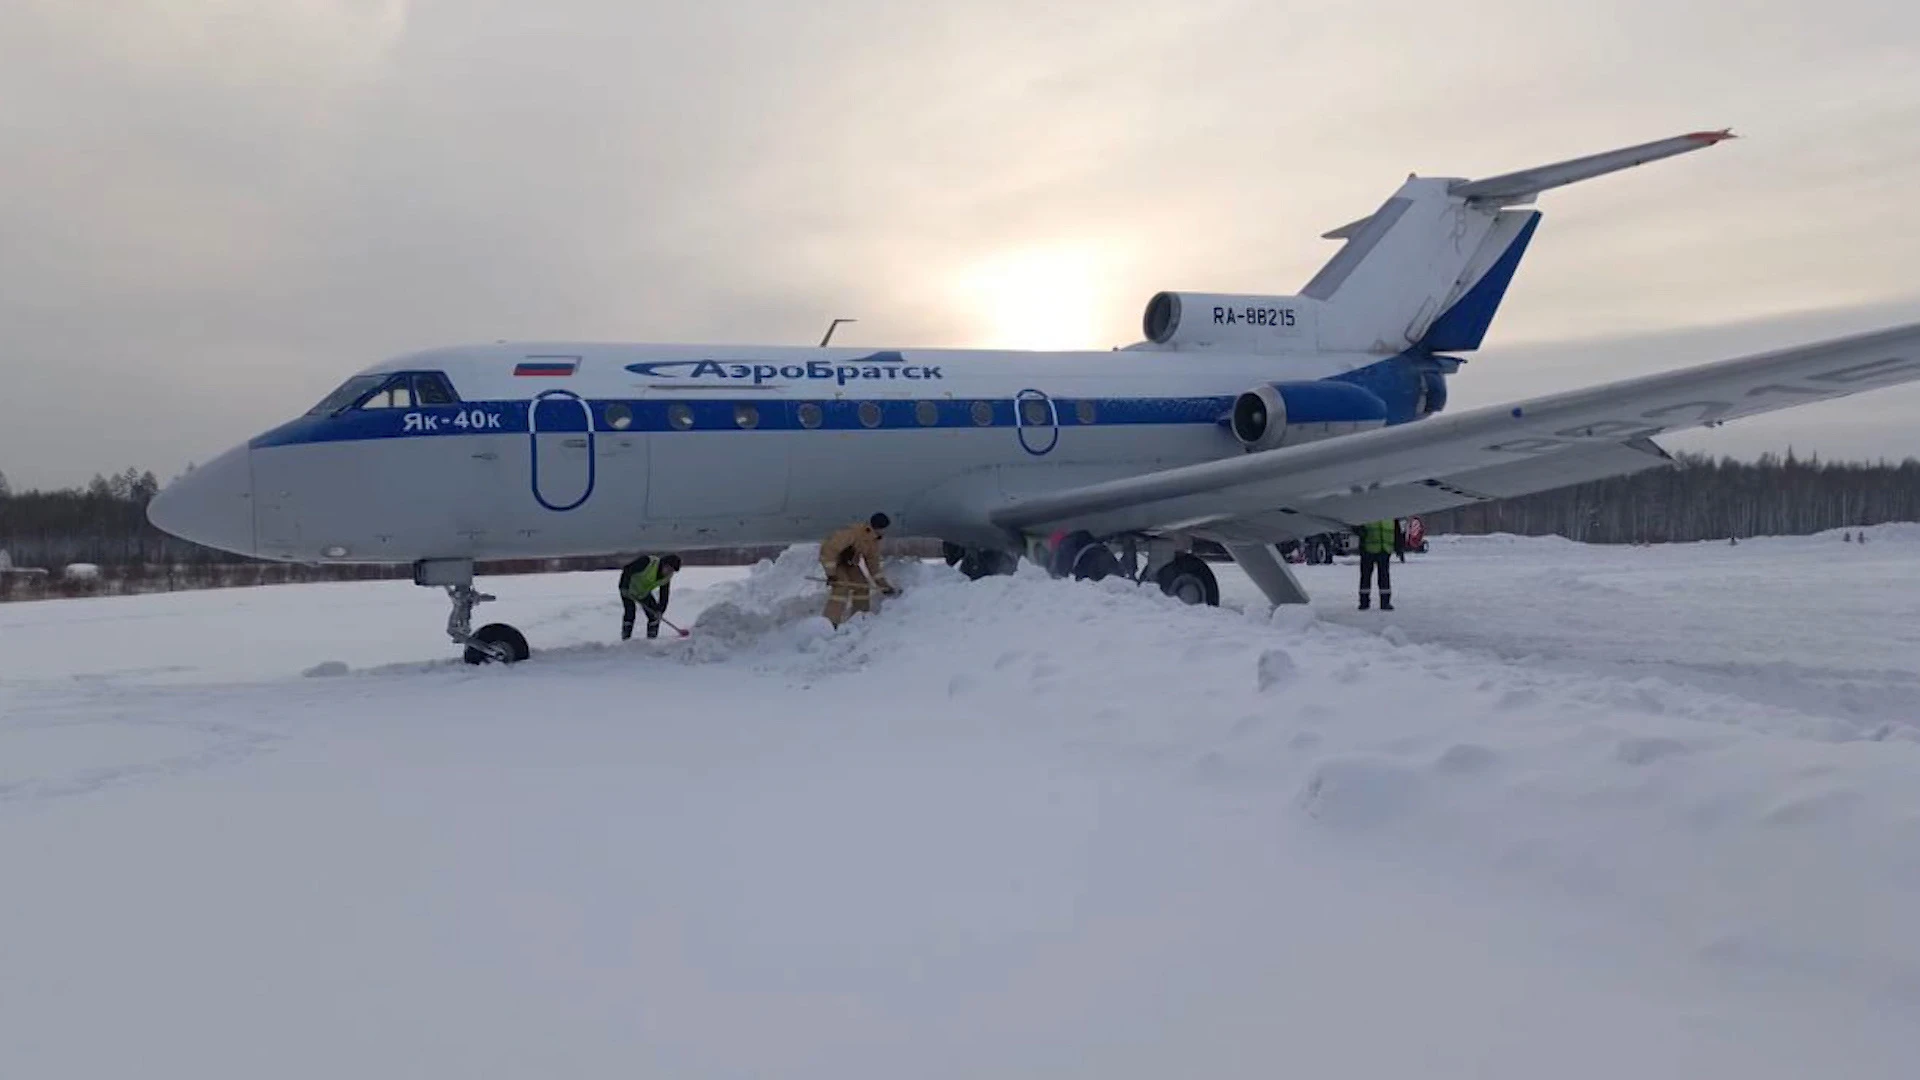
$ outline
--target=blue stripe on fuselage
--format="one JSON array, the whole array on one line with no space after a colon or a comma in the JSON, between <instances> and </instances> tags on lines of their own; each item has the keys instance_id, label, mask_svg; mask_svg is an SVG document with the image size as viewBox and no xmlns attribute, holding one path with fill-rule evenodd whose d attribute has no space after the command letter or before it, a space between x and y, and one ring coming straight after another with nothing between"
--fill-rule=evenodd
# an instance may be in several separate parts
<instances>
[{"instance_id":1,"label":"blue stripe on fuselage","mask_svg":"<svg viewBox=\"0 0 1920 1080\"><path fill-rule=\"evenodd\" d=\"M827 400L739 397L589 399L595 431L601 434L742 431L784 431L942 430L1019 427L1015 399ZM255 437L249 444L255 448L380 439L485 434L527 434L533 401L508 399L426 407L352 410L336 416L300 417ZM1208 395L1188 397L1088 398L1054 397L1054 414L1060 427L1223 423L1236 395ZM1333 377L1368 389L1386 405L1388 426L1416 419L1422 366L1412 354L1403 354ZM547 402L540 407L538 430L544 434L583 431L585 418L576 405ZM868 424L861 410L868 405L879 407L878 424ZM979 423L974 410L983 402L990 411L990 422ZM934 423L922 423L921 405L934 407ZM741 423L740 409L752 409L752 426ZM806 423L812 406L819 410L818 424ZM1298 416L1297 422L1348 418Z\"/></svg>"}]
</instances>

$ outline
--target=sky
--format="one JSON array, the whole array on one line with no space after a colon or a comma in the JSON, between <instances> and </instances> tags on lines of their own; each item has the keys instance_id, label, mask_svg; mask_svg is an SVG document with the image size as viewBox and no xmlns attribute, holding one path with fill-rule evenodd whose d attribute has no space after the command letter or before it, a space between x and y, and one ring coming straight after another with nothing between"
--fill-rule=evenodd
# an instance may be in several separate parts
<instances>
[{"instance_id":1,"label":"sky","mask_svg":"<svg viewBox=\"0 0 1920 1080\"><path fill-rule=\"evenodd\" d=\"M1483 176L1687 131L1732 126L1739 141L1543 196L1544 221L1484 350L1452 384L1456 409L1920 318L1920 7L1873 0L1624 0L1590 9L1490 0L1055 2L654 3L622 0L11 0L0 7L0 364L0 469L17 488L71 485L132 464L166 477L306 408L356 368L415 348L510 338L809 344L839 315L838 345L1105 348L1138 340L1140 310L1155 290L1294 293L1335 248L1319 234L1372 210L1407 174ZM1675 444L1731 455L1785 448L1840 457L1920 456L1920 390L1902 389L1734 424Z\"/></svg>"}]
</instances>

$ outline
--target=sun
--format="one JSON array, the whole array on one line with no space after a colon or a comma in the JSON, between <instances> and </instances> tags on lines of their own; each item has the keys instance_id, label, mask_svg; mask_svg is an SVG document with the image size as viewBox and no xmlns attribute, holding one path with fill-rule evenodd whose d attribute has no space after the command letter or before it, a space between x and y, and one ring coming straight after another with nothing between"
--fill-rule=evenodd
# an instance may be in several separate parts
<instances>
[{"instance_id":1,"label":"sun","mask_svg":"<svg viewBox=\"0 0 1920 1080\"><path fill-rule=\"evenodd\" d=\"M975 328L969 342L983 348L1053 350L1097 348L1100 284L1106 275L1105 260L1089 248L1061 245L998 252L967 267L954 281L954 301L968 324Z\"/></svg>"}]
</instances>

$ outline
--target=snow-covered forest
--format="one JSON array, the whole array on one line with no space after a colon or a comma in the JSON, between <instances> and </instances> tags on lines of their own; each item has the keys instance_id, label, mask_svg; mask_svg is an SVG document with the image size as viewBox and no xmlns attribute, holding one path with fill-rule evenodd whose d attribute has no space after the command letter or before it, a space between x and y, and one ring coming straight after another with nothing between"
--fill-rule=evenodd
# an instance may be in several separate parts
<instances>
[{"instance_id":1,"label":"snow-covered forest","mask_svg":"<svg viewBox=\"0 0 1920 1080\"><path fill-rule=\"evenodd\" d=\"M1784 457L1770 453L1753 462L1676 454L1677 466L1429 515L1425 520L1428 532L1473 535L1501 532L1528 535L1558 535L1588 543L1660 543L1775 535L1806 535L1829 529L1920 520L1920 460L1910 456L1902 463L1825 462L1796 458L1790 449Z\"/></svg>"}]
</instances>

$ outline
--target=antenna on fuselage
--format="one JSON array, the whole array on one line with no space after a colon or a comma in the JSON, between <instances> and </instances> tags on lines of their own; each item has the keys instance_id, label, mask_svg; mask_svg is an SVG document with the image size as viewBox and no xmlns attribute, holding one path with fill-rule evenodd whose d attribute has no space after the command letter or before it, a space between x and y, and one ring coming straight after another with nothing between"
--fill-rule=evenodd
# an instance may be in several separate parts
<instances>
[{"instance_id":1,"label":"antenna on fuselage","mask_svg":"<svg viewBox=\"0 0 1920 1080\"><path fill-rule=\"evenodd\" d=\"M857 322L856 318L835 318L831 322L829 327L820 342L820 347L826 347L838 326L843 323L848 323Z\"/></svg>"}]
</instances>

